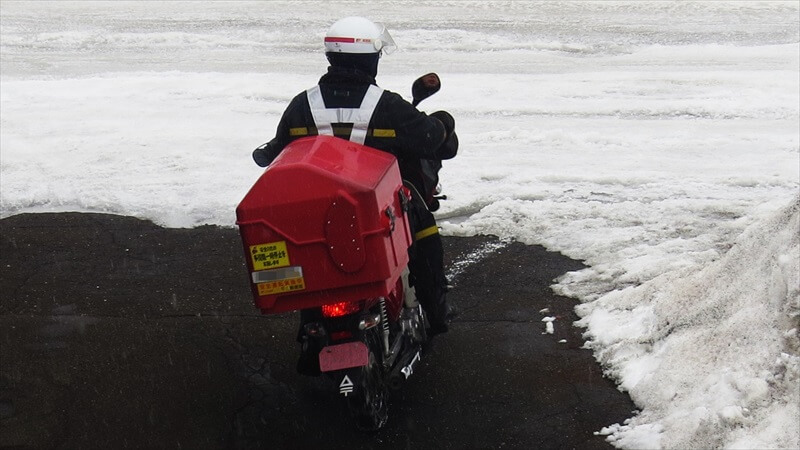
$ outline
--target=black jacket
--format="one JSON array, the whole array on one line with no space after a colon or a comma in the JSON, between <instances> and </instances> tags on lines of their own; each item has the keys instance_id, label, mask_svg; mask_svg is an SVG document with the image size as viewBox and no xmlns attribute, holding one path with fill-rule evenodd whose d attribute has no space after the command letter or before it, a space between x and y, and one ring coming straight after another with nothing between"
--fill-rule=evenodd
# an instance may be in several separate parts
<instances>
[{"instance_id":1,"label":"black jacket","mask_svg":"<svg viewBox=\"0 0 800 450\"><path fill-rule=\"evenodd\" d=\"M391 153L398 158L402 176L423 191L430 190L429 182L422 181L419 166L420 160L437 160L450 159L456 155L458 144L452 119L446 112L438 112L430 116L422 113L396 93L384 90L371 119L365 145ZM305 90L299 94L291 101L279 122L275 138L257 149L253 156L260 165L267 165L293 140L317 133ZM376 84L375 79L362 71L331 66L318 83L327 108L359 108L369 86ZM334 134L345 139L349 139L351 124L334 124ZM261 152L260 162L256 152ZM439 120L435 115L439 115L444 120Z\"/></svg>"}]
</instances>

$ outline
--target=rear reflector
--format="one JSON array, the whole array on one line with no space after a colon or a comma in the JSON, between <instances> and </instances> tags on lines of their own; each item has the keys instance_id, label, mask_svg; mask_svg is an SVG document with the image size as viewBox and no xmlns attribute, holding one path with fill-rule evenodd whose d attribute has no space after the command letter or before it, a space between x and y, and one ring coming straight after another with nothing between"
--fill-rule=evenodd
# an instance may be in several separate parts
<instances>
[{"instance_id":1,"label":"rear reflector","mask_svg":"<svg viewBox=\"0 0 800 450\"><path fill-rule=\"evenodd\" d=\"M347 339L351 339L353 337L353 333L351 331L347 330L342 330L344 331L340 331L331 333L331 340L335 342L340 341Z\"/></svg>"}]
</instances>

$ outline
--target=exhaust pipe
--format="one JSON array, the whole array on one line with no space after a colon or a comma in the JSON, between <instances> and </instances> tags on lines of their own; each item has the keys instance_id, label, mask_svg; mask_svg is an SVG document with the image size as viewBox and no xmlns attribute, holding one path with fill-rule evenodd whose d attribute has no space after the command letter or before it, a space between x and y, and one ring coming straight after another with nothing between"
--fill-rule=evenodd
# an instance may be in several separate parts
<instances>
[{"instance_id":1,"label":"exhaust pipe","mask_svg":"<svg viewBox=\"0 0 800 450\"><path fill-rule=\"evenodd\" d=\"M420 354L420 348L418 346L402 358L390 373L388 383L391 389L396 390L400 388L403 384L414 372L414 365L421 359Z\"/></svg>"}]
</instances>

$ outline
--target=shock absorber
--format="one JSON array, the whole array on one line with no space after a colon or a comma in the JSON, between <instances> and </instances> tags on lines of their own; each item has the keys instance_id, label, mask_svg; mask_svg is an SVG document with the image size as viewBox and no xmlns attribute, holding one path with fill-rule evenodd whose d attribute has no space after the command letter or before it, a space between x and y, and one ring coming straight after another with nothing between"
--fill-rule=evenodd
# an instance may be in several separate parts
<instances>
[{"instance_id":1,"label":"shock absorber","mask_svg":"<svg viewBox=\"0 0 800 450\"><path fill-rule=\"evenodd\" d=\"M384 353L387 358L390 354L389 339L389 333L390 335L388 316L384 297L380 297L380 309L383 337Z\"/></svg>"}]
</instances>

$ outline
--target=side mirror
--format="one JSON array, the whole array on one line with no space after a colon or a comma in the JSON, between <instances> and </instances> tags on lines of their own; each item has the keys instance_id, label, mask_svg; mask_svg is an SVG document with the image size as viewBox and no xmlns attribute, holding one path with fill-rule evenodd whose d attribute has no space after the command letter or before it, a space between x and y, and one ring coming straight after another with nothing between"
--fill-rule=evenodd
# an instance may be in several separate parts
<instances>
[{"instance_id":1,"label":"side mirror","mask_svg":"<svg viewBox=\"0 0 800 450\"><path fill-rule=\"evenodd\" d=\"M416 106L423 100L431 96L440 90L441 86L441 82L440 79L436 73L429 73L418 78L412 85L412 94L413 100L412 104Z\"/></svg>"}]
</instances>

